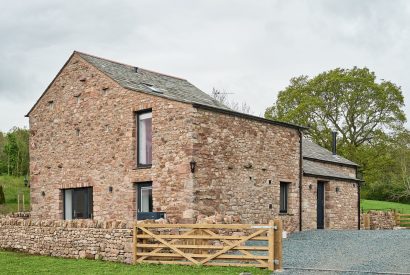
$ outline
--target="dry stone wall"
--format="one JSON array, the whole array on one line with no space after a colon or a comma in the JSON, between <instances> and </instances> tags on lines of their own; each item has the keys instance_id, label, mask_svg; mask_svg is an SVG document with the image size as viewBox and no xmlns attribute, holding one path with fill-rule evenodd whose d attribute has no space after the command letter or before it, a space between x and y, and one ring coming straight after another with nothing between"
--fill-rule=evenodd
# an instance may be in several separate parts
<instances>
[{"instance_id":1,"label":"dry stone wall","mask_svg":"<svg viewBox=\"0 0 410 275\"><path fill-rule=\"evenodd\" d=\"M395 213L392 211L378 211L372 210L364 214L363 212L361 215L361 229L379 230L384 229L393 229L396 225L395 217ZM364 219L365 219L365 215L368 215L370 221L369 228L365 228L365 224Z\"/></svg>"},{"instance_id":2,"label":"dry stone wall","mask_svg":"<svg viewBox=\"0 0 410 275\"><path fill-rule=\"evenodd\" d=\"M28 220L9 218L0 218L0 248L20 251L32 254L36 254L69 258L80 258L97 259L130 263L132 262L132 223L117 221L111 221L103 222L88 220L62 221L42 220Z\"/></svg>"}]
</instances>

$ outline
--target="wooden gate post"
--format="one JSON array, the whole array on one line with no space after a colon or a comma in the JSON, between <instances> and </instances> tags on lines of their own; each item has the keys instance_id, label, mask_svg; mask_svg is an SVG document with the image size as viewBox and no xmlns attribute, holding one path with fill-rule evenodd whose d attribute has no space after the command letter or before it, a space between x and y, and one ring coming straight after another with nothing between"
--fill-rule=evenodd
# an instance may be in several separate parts
<instances>
[{"instance_id":1,"label":"wooden gate post","mask_svg":"<svg viewBox=\"0 0 410 275\"><path fill-rule=\"evenodd\" d=\"M274 262L275 258L274 249L274 226L274 222L272 219L270 222L269 220L268 239L268 268L270 271L274 271Z\"/></svg>"},{"instance_id":2,"label":"wooden gate post","mask_svg":"<svg viewBox=\"0 0 410 275\"><path fill-rule=\"evenodd\" d=\"M274 223L275 227L274 236L274 254L275 258L274 265L274 270L282 270L282 261L283 263L282 254L282 237L283 231L282 220L280 219L275 219Z\"/></svg>"},{"instance_id":3,"label":"wooden gate post","mask_svg":"<svg viewBox=\"0 0 410 275\"><path fill-rule=\"evenodd\" d=\"M370 230L371 229L370 226L370 216L367 212L365 215L364 213L364 227L366 230Z\"/></svg>"},{"instance_id":4,"label":"wooden gate post","mask_svg":"<svg viewBox=\"0 0 410 275\"><path fill-rule=\"evenodd\" d=\"M133 227L133 264L135 264L137 263L137 259L138 247L137 248L138 241L137 237L138 231L137 224L138 223L134 222Z\"/></svg>"}]
</instances>

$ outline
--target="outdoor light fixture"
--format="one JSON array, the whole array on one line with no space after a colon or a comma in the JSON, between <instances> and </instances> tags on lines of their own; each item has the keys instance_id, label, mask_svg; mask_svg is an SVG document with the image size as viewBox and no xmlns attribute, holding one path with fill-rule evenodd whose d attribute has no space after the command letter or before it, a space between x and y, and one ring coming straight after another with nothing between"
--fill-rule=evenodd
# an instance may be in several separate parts
<instances>
[{"instance_id":1,"label":"outdoor light fixture","mask_svg":"<svg viewBox=\"0 0 410 275\"><path fill-rule=\"evenodd\" d=\"M309 189L312 190L312 184L309 184Z\"/></svg>"},{"instance_id":2,"label":"outdoor light fixture","mask_svg":"<svg viewBox=\"0 0 410 275\"><path fill-rule=\"evenodd\" d=\"M42 190L41 194L44 198L45 195L45 192L43 191Z\"/></svg>"},{"instance_id":3,"label":"outdoor light fixture","mask_svg":"<svg viewBox=\"0 0 410 275\"><path fill-rule=\"evenodd\" d=\"M113 191L113 187L111 186L109 186L108 190L111 194Z\"/></svg>"},{"instance_id":4,"label":"outdoor light fixture","mask_svg":"<svg viewBox=\"0 0 410 275\"><path fill-rule=\"evenodd\" d=\"M338 187L336 187L336 192L339 192L340 190L340 188Z\"/></svg>"},{"instance_id":5,"label":"outdoor light fixture","mask_svg":"<svg viewBox=\"0 0 410 275\"><path fill-rule=\"evenodd\" d=\"M191 173L194 173L195 171L196 165L196 161L195 160L191 160L190 163L190 167Z\"/></svg>"}]
</instances>

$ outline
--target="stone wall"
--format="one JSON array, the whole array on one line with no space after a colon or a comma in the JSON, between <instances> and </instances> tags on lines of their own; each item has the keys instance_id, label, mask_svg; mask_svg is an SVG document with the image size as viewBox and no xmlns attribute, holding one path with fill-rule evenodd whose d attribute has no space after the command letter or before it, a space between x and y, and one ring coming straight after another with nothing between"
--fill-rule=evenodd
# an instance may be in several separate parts
<instances>
[{"instance_id":1,"label":"stone wall","mask_svg":"<svg viewBox=\"0 0 410 275\"><path fill-rule=\"evenodd\" d=\"M325 181L325 229L358 229L358 204L357 183L346 181L322 179L319 177L305 177L303 179L302 224L303 230L312 229L317 229L317 182L320 180ZM339 191L336 190L337 187Z\"/></svg>"},{"instance_id":2,"label":"stone wall","mask_svg":"<svg viewBox=\"0 0 410 275\"><path fill-rule=\"evenodd\" d=\"M372 210L364 214L363 212L361 215L361 229L365 230L366 229L374 230L387 229L393 229L396 225L395 217L395 213L392 211L378 211ZM370 228L365 228L365 224L364 219L365 215L368 215L370 219Z\"/></svg>"},{"instance_id":3,"label":"stone wall","mask_svg":"<svg viewBox=\"0 0 410 275\"><path fill-rule=\"evenodd\" d=\"M300 153L299 149L300 141L298 130L256 121L221 113L198 109L194 117L194 145L193 149L196 165L194 195L196 212L206 215L211 215L215 212L231 215L239 215L242 223L265 223L279 215L280 182L288 182L289 186L288 214L281 217L287 221L285 229L291 231L298 227L299 213L299 175Z\"/></svg>"},{"instance_id":4,"label":"stone wall","mask_svg":"<svg viewBox=\"0 0 410 275\"><path fill-rule=\"evenodd\" d=\"M63 219L63 188L93 187L93 218L99 220L119 219L124 220L134 220L136 210L136 183L140 182L153 181L153 211L165 211L171 217L181 219L184 211L192 209L193 182L189 169L192 151L191 134L189 126L193 109L192 105L172 101L164 98L124 89L85 61L75 53L30 114L30 157L32 218L45 219ZM153 163L150 169L136 169L136 129L135 112L152 108L153 116ZM111 193L109 187L114 188Z\"/></svg>"},{"instance_id":5,"label":"stone wall","mask_svg":"<svg viewBox=\"0 0 410 275\"><path fill-rule=\"evenodd\" d=\"M0 248L20 251L32 254L36 254L69 258L79 258L98 259L110 261L115 261L127 263L131 263L133 255L132 252L132 223L117 221L102 222L89 220L61 221L43 220L28 220L9 218L0 218Z\"/></svg>"}]
</instances>

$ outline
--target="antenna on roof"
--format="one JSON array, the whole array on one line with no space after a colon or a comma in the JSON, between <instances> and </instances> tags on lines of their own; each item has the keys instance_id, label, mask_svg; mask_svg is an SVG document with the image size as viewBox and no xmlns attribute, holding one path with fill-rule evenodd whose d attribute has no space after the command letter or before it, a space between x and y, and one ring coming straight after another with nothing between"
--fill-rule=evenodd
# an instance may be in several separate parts
<instances>
[{"instance_id":1,"label":"antenna on roof","mask_svg":"<svg viewBox=\"0 0 410 275\"><path fill-rule=\"evenodd\" d=\"M230 94L234 94L236 93L228 92L221 92L217 90L217 91L214 92L214 94L219 95L223 94L222 95Z\"/></svg>"}]
</instances>

